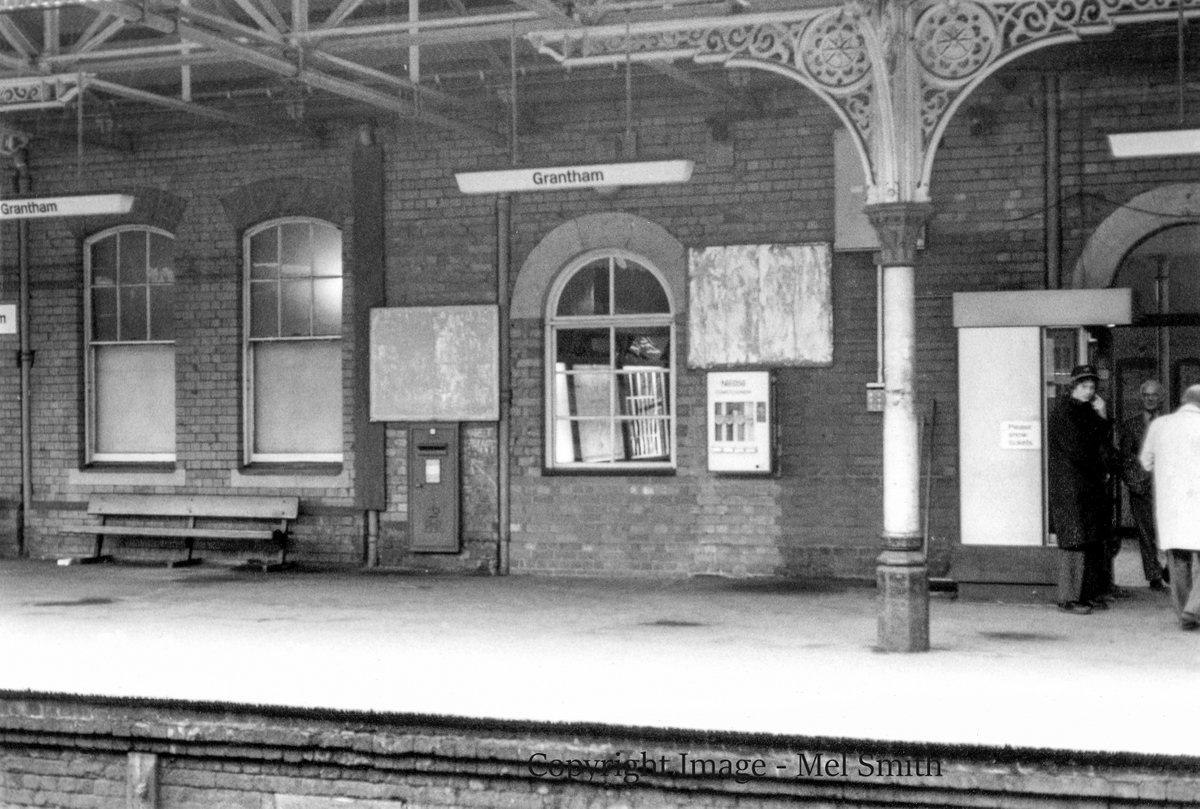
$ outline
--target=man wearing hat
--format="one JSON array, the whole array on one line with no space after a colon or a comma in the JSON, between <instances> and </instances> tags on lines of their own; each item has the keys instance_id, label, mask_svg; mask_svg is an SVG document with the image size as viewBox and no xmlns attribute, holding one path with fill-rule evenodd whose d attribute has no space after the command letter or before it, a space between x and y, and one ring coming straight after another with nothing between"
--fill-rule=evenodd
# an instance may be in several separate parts
<instances>
[{"instance_id":1,"label":"man wearing hat","mask_svg":"<svg viewBox=\"0 0 1200 809\"><path fill-rule=\"evenodd\" d=\"M1059 560L1058 605L1061 610L1075 614L1088 614L1094 610L1108 608L1104 596L1108 589L1108 545L1111 533L1110 502L1106 480L1112 451L1111 428L1103 399L1095 394L1099 377L1093 365L1079 365L1072 370L1069 390L1057 402L1050 415L1048 425L1048 461L1050 517L1060 551Z\"/></svg>"}]
</instances>

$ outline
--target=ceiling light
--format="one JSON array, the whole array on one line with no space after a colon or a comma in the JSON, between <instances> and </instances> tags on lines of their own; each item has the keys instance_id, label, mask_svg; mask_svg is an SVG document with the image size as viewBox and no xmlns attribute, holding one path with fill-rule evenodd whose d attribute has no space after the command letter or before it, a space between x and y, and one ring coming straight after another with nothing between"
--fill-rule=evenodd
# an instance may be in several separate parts
<instances>
[{"instance_id":1,"label":"ceiling light","mask_svg":"<svg viewBox=\"0 0 1200 809\"><path fill-rule=\"evenodd\" d=\"M0 0L0 13L29 9L45 9L56 8L69 5L82 5L94 0Z\"/></svg>"},{"instance_id":2,"label":"ceiling light","mask_svg":"<svg viewBox=\"0 0 1200 809\"><path fill-rule=\"evenodd\" d=\"M1174 129L1168 130L1108 134L1108 140L1112 157L1117 159L1174 156L1200 154L1200 129Z\"/></svg>"}]
</instances>

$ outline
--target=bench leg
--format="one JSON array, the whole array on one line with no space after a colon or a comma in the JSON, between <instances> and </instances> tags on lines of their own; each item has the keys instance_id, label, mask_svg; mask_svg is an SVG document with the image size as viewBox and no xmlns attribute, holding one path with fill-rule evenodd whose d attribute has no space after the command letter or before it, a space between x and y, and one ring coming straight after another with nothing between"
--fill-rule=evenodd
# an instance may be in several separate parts
<instances>
[{"instance_id":1,"label":"bench leg","mask_svg":"<svg viewBox=\"0 0 1200 809\"><path fill-rule=\"evenodd\" d=\"M95 539L93 556L59 558L57 562L58 566L66 566L112 562L112 555L102 555L103 541L103 534L97 534Z\"/></svg>"},{"instance_id":2,"label":"bench leg","mask_svg":"<svg viewBox=\"0 0 1200 809\"><path fill-rule=\"evenodd\" d=\"M91 557L84 557L79 560L79 564L89 564L111 562L114 558L110 555L102 554L102 550L104 541L104 534L97 534L95 539L94 552Z\"/></svg>"},{"instance_id":3,"label":"bench leg","mask_svg":"<svg viewBox=\"0 0 1200 809\"><path fill-rule=\"evenodd\" d=\"M185 540L187 551L187 558L180 560L174 560L167 563L168 568L187 567L199 565L203 560L193 556L194 546L194 538L189 538Z\"/></svg>"},{"instance_id":4,"label":"bench leg","mask_svg":"<svg viewBox=\"0 0 1200 809\"><path fill-rule=\"evenodd\" d=\"M281 530L276 530L273 535L273 540L277 543L279 548L277 561L272 563L262 562L262 568L264 572L286 569L289 565L286 558L288 534Z\"/></svg>"}]
</instances>

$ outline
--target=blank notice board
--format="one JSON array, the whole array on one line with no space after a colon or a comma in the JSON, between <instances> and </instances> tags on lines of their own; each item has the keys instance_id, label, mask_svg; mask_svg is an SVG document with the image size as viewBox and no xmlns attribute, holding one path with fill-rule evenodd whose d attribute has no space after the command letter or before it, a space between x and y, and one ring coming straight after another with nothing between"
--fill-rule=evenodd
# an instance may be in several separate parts
<instances>
[{"instance_id":1,"label":"blank notice board","mask_svg":"<svg viewBox=\"0 0 1200 809\"><path fill-rule=\"evenodd\" d=\"M370 417L372 421L495 421L499 419L498 311L495 305L470 306L408 307L372 309L370 335Z\"/></svg>"}]
</instances>

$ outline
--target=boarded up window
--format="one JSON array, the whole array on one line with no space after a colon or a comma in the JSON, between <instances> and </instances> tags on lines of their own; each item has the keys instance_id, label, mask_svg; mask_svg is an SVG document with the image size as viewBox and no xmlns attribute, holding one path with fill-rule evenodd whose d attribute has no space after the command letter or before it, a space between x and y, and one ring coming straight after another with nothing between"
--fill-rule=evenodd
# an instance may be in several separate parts
<instances>
[{"instance_id":1,"label":"boarded up window","mask_svg":"<svg viewBox=\"0 0 1200 809\"><path fill-rule=\"evenodd\" d=\"M747 365L816 366L832 364L832 324L831 251L828 243L799 245L746 245L711 247L689 251L689 368Z\"/></svg>"}]
</instances>

